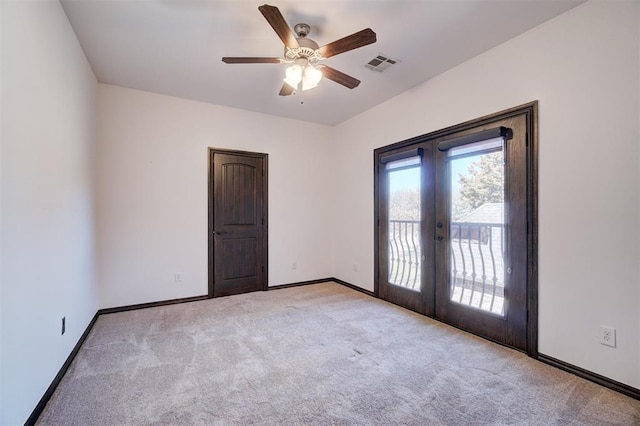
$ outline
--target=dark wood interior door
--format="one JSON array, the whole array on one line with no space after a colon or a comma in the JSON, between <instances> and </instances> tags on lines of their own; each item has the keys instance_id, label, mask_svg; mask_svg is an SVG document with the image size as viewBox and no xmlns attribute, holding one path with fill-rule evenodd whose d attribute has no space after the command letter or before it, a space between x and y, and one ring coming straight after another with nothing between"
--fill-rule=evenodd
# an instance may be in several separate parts
<instances>
[{"instance_id":1,"label":"dark wood interior door","mask_svg":"<svg viewBox=\"0 0 640 426\"><path fill-rule=\"evenodd\" d=\"M216 297L267 289L266 264L267 260L266 221L266 154L260 154L231 152L211 150L210 157L210 254L210 281L209 296Z\"/></svg>"}]
</instances>

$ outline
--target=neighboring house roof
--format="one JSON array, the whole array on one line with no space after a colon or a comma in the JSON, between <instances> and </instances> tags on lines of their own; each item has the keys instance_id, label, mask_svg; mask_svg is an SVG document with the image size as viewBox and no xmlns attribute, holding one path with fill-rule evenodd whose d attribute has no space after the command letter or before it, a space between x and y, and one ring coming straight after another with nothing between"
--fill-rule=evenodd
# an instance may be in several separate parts
<instances>
[{"instance_id":1,"label":"neighboring house roof","mask_svg":"<svg viewBox=\"0 0 640 426\"><path fill-rule=\"evenodd\" d=\"M504 203L485 203L461 218L458 222L484 223L499 224L504 223Z\"/></svg>"}]
</instances>

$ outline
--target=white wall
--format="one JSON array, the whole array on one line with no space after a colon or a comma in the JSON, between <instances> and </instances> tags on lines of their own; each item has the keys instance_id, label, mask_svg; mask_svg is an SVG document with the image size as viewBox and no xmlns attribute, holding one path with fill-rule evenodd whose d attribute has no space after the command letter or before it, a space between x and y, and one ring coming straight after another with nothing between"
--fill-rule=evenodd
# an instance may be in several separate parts
<instances>
[{"instance_id":1,"label":"white wall","mask_svg":"<svg viewBox=\"0 0 640 426\"><path fill-rule=\"evenodd\" d=\"M22 424L31 413L97 310L97 289L94 278L94 199L93 157L96 80L58 1L2 1L2 152L0 173L1 191L1 296L1 391L0 424ZM65 315L68 331L61 337L61 319Z\"/></svg>"},{"instance_id":2,"label":"white wall","mask_svg":"<svg viewBox=\"0 0 640 426\"><path fill-rule=\"evenodd\" d=\"M640 305L639 242L639 65L638 2L589 2L384 103L336 127L334 147L342 152L335 169L336 205L341 206L340 214L333 217L333 256L335 276L370 290L373 286L373 149L538 99L540 103L539 204L539 349L543 353L636 387L640 387L640 326L637 315ZM614 349L598 344L597 331L600 324L617 327L618 347ZM353 262L360 265L359 272L353 272Z\"/></svg>"},{"instance_id":3,"label":"white wall","mask_svg":"<svg viewBox=\"0 0 640 426\"><path fill-rule=\"evenodd\" d=\"M99 169L98 186L98 258L101 307L111 307L207 294L208 200L208 147L269 153L269 286L332 276L330 253L330 233L326 228L330 190L326 182L331 169L328 154L329 127L118 87L99 84L98 96ZM174 282L174 272L182 273L182 283ZM297 270L290 269L292 262L297 262Z\"/></svg>"}]
</instances>

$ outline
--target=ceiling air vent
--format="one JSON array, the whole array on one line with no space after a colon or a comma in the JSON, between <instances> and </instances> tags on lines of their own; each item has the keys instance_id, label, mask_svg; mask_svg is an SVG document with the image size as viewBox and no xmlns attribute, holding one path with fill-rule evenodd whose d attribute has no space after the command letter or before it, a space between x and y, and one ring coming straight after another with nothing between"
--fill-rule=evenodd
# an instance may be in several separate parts
<instances>
[{"instance_id":1,"label":"ceiling air vent","mask_svg":"<svg viewBox=\"0 0 640 426\"><path fill-rule=\"evenodd\" d=\"M368 62L365 66L373 71L381 72L385 70L391 66L400 62L402 62L398 60L382 54L380 54Z\"/></svg>"}]
</instances>

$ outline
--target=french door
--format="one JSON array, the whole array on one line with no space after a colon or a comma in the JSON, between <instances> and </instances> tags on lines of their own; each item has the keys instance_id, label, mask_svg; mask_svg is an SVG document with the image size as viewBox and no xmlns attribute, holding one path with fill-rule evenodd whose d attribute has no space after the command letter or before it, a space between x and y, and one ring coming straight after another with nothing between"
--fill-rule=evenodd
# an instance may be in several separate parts
<instances>
[{"instance_id":1,"label":"french door","mask_svg":"<svg viewBox=\"0 0 640 426\"><path fill-rule=\"evenodd\" d=\"M537 315L535 271L534 217L535 207L535 161L533 135L536 104L530 104L527 108L515 109L391 146L376 150L377 277L376 290L381 298L487 338L536 355L537 325L532 322Z\"/></svg>"},{"instance_id":2,"label":"french door","mask_svg":"<svg viewBox=\"0 0 640 426\"><path fill-rule=\"evenodd\" d=\"M378 159L378 193L384 196L379 196L378 221L379 251L378 249L379 280L378 293L379 297L420 313L433 316L435 306L433 297L434 289L433 260L435 256L435 245L428 243L434 239L435 216L431 210L435 199L435 183L432 177L434 170L432 143L422 142L382 153Z\"/></svg>"}]
</instances>

